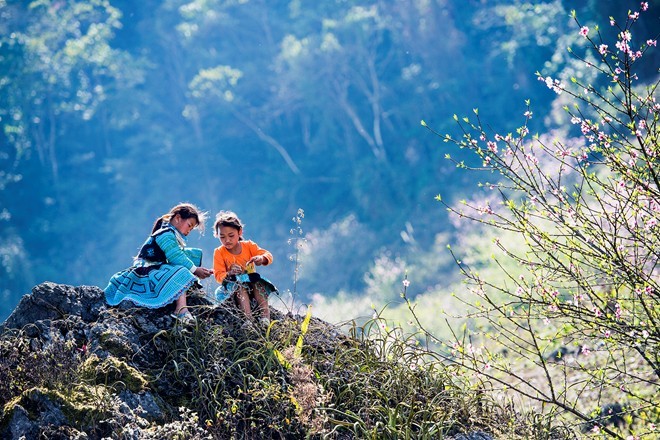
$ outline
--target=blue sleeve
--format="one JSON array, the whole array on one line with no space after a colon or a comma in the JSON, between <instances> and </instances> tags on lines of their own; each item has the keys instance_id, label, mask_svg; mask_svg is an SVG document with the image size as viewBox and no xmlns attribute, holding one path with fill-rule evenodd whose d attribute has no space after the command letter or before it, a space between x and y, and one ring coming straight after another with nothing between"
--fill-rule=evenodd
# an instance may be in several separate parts
<instances>
[{"instance_id":1,"label":"blue sleeve","mask_svg":"<svg viewBox=\"0 0 660 440\"><path fill-rule=\"evenodd\" d=\"M156 242L163 251L169 264L183 266L190 270L194 267L194 264L179 245L174 234L174 233L169 232L158 235L156 238Z\"/></svg>"}]
</instances>

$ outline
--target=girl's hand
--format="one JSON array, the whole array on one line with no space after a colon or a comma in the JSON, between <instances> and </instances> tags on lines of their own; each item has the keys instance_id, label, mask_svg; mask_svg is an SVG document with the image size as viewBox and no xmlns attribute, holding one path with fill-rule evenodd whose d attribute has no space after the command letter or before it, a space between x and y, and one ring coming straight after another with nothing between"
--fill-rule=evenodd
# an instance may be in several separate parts
<instances>
[{"instance_id":1,"label":"girl's hand","mask_svg":"<svg viewBox=\"0 0 660 440\"><path fill-rule=\"evenodd\" d=\"M198 278L203 279L207 278L210 276L214 273L212 269L202 268L204 267L198 267L194 272L194 273Z\"/></svg>"},{"instance_id":2,"label":"girl's hand","mask_svg":"<svg viewBox=\"0 0 660 440\"><path fill-rule=\"evenodd\" d=\"M243 273L243 269L240 265L236 264L232 264L228 272L228 274L233 275L237 275Z\"/></svg>"},{"instance_id":3,"label":"girl's hand","mask_svg":"<svg viewBox=\"0 0 660 440\"><path fill-rule=\"evenodd\" d=\"M259 265L263 265L265 261L265 259L263 256L259 255L257 255L248 260L248 264L252 263L259 266Z\"/></svg>"}]
</instances>

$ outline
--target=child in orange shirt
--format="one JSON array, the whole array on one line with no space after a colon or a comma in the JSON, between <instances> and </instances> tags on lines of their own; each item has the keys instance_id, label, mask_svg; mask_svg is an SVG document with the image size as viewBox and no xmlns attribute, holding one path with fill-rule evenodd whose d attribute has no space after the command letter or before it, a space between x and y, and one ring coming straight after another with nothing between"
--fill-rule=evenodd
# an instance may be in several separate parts
<instances>
[{"instance_id":1,"label":"child in orange shirt","mask_svg":"<svg viewBox=\"0 0 660 440\"><path fill-rule=\"evenodd\" d=\"M270 311L268 303L269 292L277 292L276 288L266 279L254 272L254 266L263 266L271 264L273 260L272 254L268 251L259 247L255 242L243 239L243 224L234 212L228 211L220 211L216 216L214 227L214 235L221 241L222 245L214 250L213 262L215 278L221 284L216 291L216 298L223 299L229 296L233 296L235 302L248 319L252 320L253 316L250 305L251 298L256 301L261 316L260 321L266 324L270 322Z\"/></svg>"}]
</instances>

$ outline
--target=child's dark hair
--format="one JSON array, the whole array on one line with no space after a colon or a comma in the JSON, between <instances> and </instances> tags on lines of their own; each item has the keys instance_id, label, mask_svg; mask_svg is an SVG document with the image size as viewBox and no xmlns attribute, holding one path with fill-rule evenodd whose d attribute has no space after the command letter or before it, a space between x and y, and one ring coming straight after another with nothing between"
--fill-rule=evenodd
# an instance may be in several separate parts
<instances>
[{"instance_id":1,"label":"child's dark hair","mask_svg":"<svg viewBox=\"0 0 660 440\"><path fill-rule=\"evenodd\" d=\"M240 231L244 226L244 225L235 213L231 211L219 211L216 216L216 220L214 224L214 236L219 239L220 232L220 228L224 226L228 226Z\"/></svg>"},{"instance_id":2,"label":"child's dark hair","mask_svg":"<svg viewBox=\"0 0 660 440\"><path fill-rule=\"evenodd\" d=\"M183 220L194 218L197 223L197 227L200 231L204 231L204 224L207 217L207 213L202 211L194 205L189 203L181 203L171 208L169 213L166 214L157 219L153 226L152 233L160 229L164 221L170 222L169 221L178 214Z\"/></svg>"}]
</instances>

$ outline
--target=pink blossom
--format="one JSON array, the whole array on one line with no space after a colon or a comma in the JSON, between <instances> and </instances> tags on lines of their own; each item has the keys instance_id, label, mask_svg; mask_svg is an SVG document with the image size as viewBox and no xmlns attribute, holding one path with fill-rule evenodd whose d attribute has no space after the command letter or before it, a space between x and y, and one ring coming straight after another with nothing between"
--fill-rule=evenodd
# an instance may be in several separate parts
<instances>
[{"instance_id":1,"label":"pink blossom","mask_svg":"<svg viewBox=\"0 0 660 440\"><path fill-rule=\"evenodd\" d=\"M629 18L632 20L637 20L639 17L639 12L636 12L631 14L630 13Z\"/></svg>"},{"instance_id":2,"label":"pink blossom","mask_svg":"<svg viewBox=\"0 0 660 440\"><path fill-rule=\"evenodd\" d=\"M481 215L485 214L492 215L494 212L490 207L489 205L484 205L486 206L480 207L477 209L480 214Z\"/></svg>"},{"instance_id":3,"label":"pink blossom","mask_svg":"<svg viewBox=\"0 0 660 440\"><path fill-rule=\"evenodd\" d=\"M496 143L491 141L490 140L487 144L488 150L495 154L498 152L498 148Z\"/></svg>"},{"instance_id":4,"label":"pink blossom","mask_svg":"<svg viewBox=\"0 0 660 440\"><path fill-rule=\"evenodd\" d=\"M641 2L641 10L643 11L647 11L649 6L648 3L649 2Z\"/></svg>"},{"instance_id":5,"label":"pink blossom","mask_svg":"<svg viewBox=\"0 0 660 440\"><path fill-rule=\"evenodd\" d=\"M648 41L646 42L648 46L655 46L657 45L657 41L652 39L648 39L650 40L646 40Z\"/></svg>"},{"instance_id":6,"label":"pink blossom","mask_svg":"<svg viewBox=\"0 0 660 440\"><path fill-rule=\"evenodd\" d=\"M572 153L571 149L559 149L561 150L557 150L556 154L561 157L564 158L571 155Z\"/></svg>"},{"instance_id":7,"label":"pink blossom","mask_svg":"<svg viewBox=\"0 0 660 440\"><path fill-rule=\"evenodd\" d=\"M524 114L525 117L530 119L532 118L532 114L534 114L530 111L526 111Z\"/></svg>"},{"instance_id":8,"label":"pink blossom","mask_svg":"<svg viewBox=\"0 0 660 440\"><path fill-rule=\"evenodd\" d=\"M554 91L558 94L560 94L563 90L563 86L560 81L556 79L554 80L550 77L549 76L544 79L546 86Z\"/></svg>"},{"instance_id":9,"label":"pink blossom","mask_svg":"<svg viewBox=\"0 0 660 440\"><path fill-rule=\"evenodd\" d=\"M601 44L598 49L598 50L601 55L605 55L607 53L608 49L608 45L604 44Z\"/></svg>"},{"instance_id":10,"label":"pink blossom","mask_svg":"<svg viewBox=\"0 0 660 440\"><path fill-rule=\"evenodd\" d=\"M628 53L630 50L629 46L627 42L622 40L623 41L618 41L616 44L617 49L624 53Z\"/></svg>"},{"instance_id":11,"label":"pink blossom","mask_svg":"<svg viewBox=\"0 0 660 440\"><path fill-rule=\"evenodd\" d=\"M590 29L586 26L584 26L579 30L580 35L586 38L588 34L589 30Z\"/></svg>"},{"instance_id":12,"label":"pink blossom","mask_svg":"<svg viewBox=\"0 0 660 440\"><path fill-rule=\"evenodd\" d=\"M410 282L406 279L405 278L402 282L403 285L406 289L410 284Z\"/></svg>"}]
</instances>

